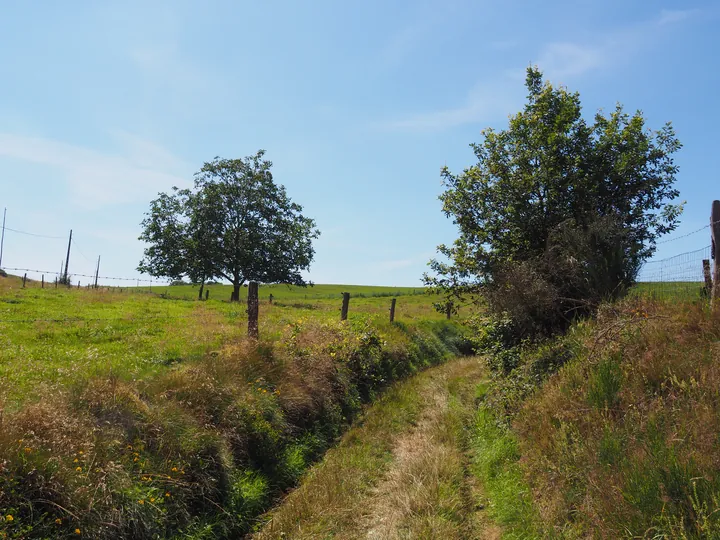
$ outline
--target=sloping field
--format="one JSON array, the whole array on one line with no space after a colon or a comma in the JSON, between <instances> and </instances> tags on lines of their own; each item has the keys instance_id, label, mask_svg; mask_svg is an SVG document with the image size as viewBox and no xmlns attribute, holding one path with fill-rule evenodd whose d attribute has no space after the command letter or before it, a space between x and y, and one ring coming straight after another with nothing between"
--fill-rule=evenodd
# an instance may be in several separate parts
<instances>
[{"instance_id":1,"label":"sloping field","mask_svg":"<svg viewBox=\"0 0 720 540\"><path fill-rule=\"evenodd\" d=\"M40 288L40 282L28 282L25 290L19 277L0 278L0 392L10 401L50 391L55 384L67 384L89 375L108 374L127 380L142 379L180 362L201 358L206 353L245 336L247 321L244 303L228 303L231 287L222 285L210 286L210 301L196 302L197 288L190 286L139 288L112 289ZM260 333L263 339L274 342L287 340L292 333L311 323L333 323L338 321L342 291L352 292L349 317L352 324L385 323L388 317L391 293L397 297L396 320L407 323L443 318L432 307L432 297L422 293L423 289L326 285L304 288L277 285L261 287ZM272 306L267 300L271 292L275 297Z\"/></svg>"},{"instance_id":2,"label":"sloping field","mask_svg":"<svg viewBox=\"0 0 720 540\"><path fill-rule=\"evenodd\" d=\"M352 298L349 321L339 321L340 298L319 298L260 304L260 341L246 339L246 305L213 299L203 302L136 290L41 289L34 281L22 290L19 278L0 278L0 538L237 538L255 528L258 519L342 433L356 415L389 384L469 349L461 327L432 311L432 298L423 295L399 296L395 323L388 322L389 297Z\"/></svg>"}]
</instances>

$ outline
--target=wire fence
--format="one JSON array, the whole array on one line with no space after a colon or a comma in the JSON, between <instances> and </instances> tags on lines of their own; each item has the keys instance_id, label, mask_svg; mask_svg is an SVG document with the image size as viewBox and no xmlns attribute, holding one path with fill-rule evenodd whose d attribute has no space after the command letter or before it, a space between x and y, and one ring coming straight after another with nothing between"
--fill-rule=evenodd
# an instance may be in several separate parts
<instances>
[{"instance_id":1,"label":"wire fence","mask_svg":"<svg viewBox=\"0 0 720 540\"><path fill-rule=\"evenodd\" d=\"M647 262L639 273L635 290L638 293L650 295L654 298L686 300L700 299L707 296L709 292L706 287L703 266L703 261L710 261L713 247L709 245L700 249L683 253L669 258Z\"/></svg>"},{"instance_id":2,"label":"wire fence","mask_svg":"<svg viewBox=\"0 0 720 540\"><path fill-rule=\"evenodd\" d=\"M150 286L161 285L169 285L173 281L154 278L122 277L97 275L98 280L118 282L118 285L113 285L114 288L120 287L119 283L123 281L125 287L131 287L134 282L138 286L148 283ZM50 278L45 280L46 283L54 283L55 277L61 278L65 273L48 270L33 269L29 268L7 267L3 266L1 269L7 272L20 272L25 274L29 274L28 278L39 283L42 282L43 276ZM69 272L68 276L72 280L70 285L73 285L78 278L86 278L85 287L93 285L96 278L96 274L86 274ZM103 283L102 288L106 288L109 286ZM35 284L32 286L39 286Z\"/></svg>"}]
</instances>

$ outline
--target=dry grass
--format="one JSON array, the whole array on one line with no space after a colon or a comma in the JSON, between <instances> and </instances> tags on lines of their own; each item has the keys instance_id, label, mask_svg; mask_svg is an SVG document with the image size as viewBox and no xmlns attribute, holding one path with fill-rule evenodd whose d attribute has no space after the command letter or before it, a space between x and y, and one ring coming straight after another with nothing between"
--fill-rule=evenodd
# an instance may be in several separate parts
<instances>
[{"instance_id":1,"label":"dry grass","mask_svg":"<svg viewBox=\"0 0 720 540\"><path fill-rule=\"evenodd\" d=\"M699 304L670 304L636 300L606 309L594 323L578 327L570 338L576 341L577 358L558 373L522 409L515 424L522 441L523 466L532 481L543 523L554 526L556 533L602 538L635 537L660 538L703 538L720 536L720 346L720 312L711 313Z\"/></svg>"},{"instance_id":2,"label":"dry grass","mask_svg":"<svg viewBox=\"0 0 720 540\"><path fill-rule=\"evenodd\" d=\"M482 361L476 358L455 361L431 369L393 389L366 413L360 425L348 432L339 447L329 452L324 460L271 516L271 521L255 538L285 538L303 539L331 537L384 539L421 538L496 538L499 531L483 520L476 509L481 493L469 478L465 445L467 423L472 416L474 388L485 372Z\"/></svg>"}]
</instances>

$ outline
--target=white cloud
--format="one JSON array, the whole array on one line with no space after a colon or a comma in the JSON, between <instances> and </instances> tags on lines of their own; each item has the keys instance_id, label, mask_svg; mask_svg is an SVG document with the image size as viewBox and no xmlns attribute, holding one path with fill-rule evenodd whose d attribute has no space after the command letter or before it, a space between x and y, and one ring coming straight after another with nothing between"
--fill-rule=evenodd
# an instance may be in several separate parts
<instances>
[{"instance_id":1,"label":"white cloud","mask_svg":"<svg viewBox=\"0 0 720 540\"><path fill-rule=\"evenodd\" d=\"M484 122L505 118L515 107L522 92L511 76L507 74L495 80L480 83L469 93L465 103L458 107L418 114L399 120L387 122L382 125L385 129L402 131L423 132L440 131L466 124Z\"/></svg>"},{"instance_id":2,"label":"white cloud","mask_svg":"<svg viewBox=\"0 0 720 540\"><path fill-rule=\"evenodd\" d=\"M174 185L183 186L189 184L189 177L184 174L185 167L181 161L156 145L125 133L120 136L126 148L116 154L110 154L46 138L24 136L8 133L0 133L0 157L4 157L48 166L57 170L67 183L70 197L74 202L83 206L97 207L148 199L155 196L158 191L166 190Z\"/></svg>"},{"instance_id":3,"label":"white cloud","mask_svg":"<svg viewBox=\"0 0 720 540\"><path fill-rule=\"evenodd\" d=\"M551 78L561 78L581 75L604 65L609 59L604 47L590 46L583 46L578 44L565 42L550 43L545 47L538 60L537 65Z\"/></svg>"},{"instance_id":4,"label":"white cloud","mask_svg":"<svg viewBox=\"0 0 720 540\"><path fill-rule=\"evenodd\" d=\"M696 9L682 10L672 10L662 9L659 17L657 20L657 24L662 25L675 23L680 22L698 13L700 11Z\"/></svg>"},{"instance_id":5,"label":"white cloud","mask_svg":"<svg viewBox=\"0 0 720 540\"><path fill-rule=\"evenodd\" d=\"M663 27L681 22L695 15L699 10L672 11L663 9L658 16L644 22L609 33L586 43L563 42L551 42L542 46L535 62L547 78L557 83L564 83L567 78L578 77L593 71L617 64L621 60L627 60L658 37ZM516 110L521 102L524 90L518 82L524 78L524 68L507 70L492 77L484 77L469 94L465 102L459 106L411 115L406 118L385 122L381 125L386 129L415 132L440 131L466 124L492 122ZM490 46L504 46L505 42L499 42Z\"/></svg>"}]
</instances>

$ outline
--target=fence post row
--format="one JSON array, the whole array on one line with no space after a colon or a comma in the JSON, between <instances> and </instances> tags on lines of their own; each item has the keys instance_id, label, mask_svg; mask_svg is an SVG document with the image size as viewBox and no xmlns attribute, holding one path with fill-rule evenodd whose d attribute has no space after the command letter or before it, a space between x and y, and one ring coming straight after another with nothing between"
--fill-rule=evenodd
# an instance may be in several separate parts
<instances>
[{"instance_id":1,"label":"fence post row","mask_svg":"<svg viewBox=\"0 0 720 540\"><path fill-rule=\"evenodd\" d=\"M714 200L712 204L711 219L712 251L711 255L714 260L714 270L712 282L712 299L711 301L714 308L717 304L716 301L720 295L720 200Z\"/></svg>"},{"instance_id":2,"label":"fence post row","mask_svg":"<svg viewBox=\"0 0 720 540\"><path fill-rule=\"evenodd\" d=\"M341 320L347 320L348 312L349 307L350 293L346 292L343 292L342 295L343 295L343 299L341 311Z\"/></svg>"},{"instance_id":3,"label":"fence post row","mask_svg":"<svg viewBox=\"0 0 720 540\"><path fill-rule=\"evenodd\" d=\"M248 318L248 336L254 339L258 339L259 335L258 322L259 309L258 292L258 283L251 281L248 286L247 308Z\"/></svg>"}]
</instances>

